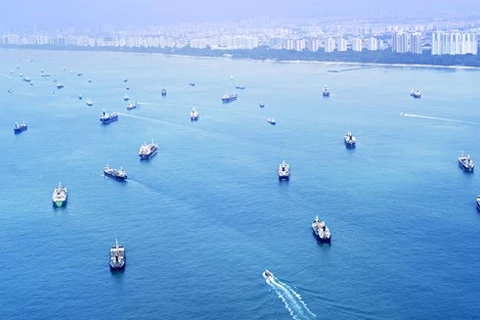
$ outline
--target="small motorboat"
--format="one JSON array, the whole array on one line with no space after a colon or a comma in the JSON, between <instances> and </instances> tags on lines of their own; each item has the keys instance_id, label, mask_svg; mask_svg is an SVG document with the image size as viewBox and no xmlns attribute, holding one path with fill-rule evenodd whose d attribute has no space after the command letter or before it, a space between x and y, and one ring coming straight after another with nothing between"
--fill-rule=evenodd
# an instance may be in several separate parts
<instances>
[{"instance_id":1,"label":"small motorboat","mask_svg":"<svg viewBox=\"0 0 480 320\"><path fill-rule=\"evenodd\" d=\"M267 280L271 279L273 278L273 274L268 270L265 270L262 274L263 277Z\"/></svg>"}]
</instances>

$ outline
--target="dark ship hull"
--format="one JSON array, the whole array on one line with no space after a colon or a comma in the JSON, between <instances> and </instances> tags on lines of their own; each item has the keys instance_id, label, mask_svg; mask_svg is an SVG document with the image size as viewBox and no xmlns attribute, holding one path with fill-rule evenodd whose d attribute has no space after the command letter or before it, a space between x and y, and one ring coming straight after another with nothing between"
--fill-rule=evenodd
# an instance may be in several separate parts
<instances>
[{"instance_id":1,"label":"dark ship hull","mask_svg":"<svg viewBox=\"0 0 480 320\"><path fill-rule=\"evenodd\" d=\"M225 103L229 103L234 101L238 99L235 97L231 97L233 98L222 98L222 102Z\"/></svg>"},{"instance_id":2,"label":"dark ship hull","mask_svg":"<svg viewBox=\"0 0 480 320\"><path fill-rule=\"evenodd\" d=\"M317 232L313 232L314 235L318 242L319 241L321 243L326 243L331 244L331 236L327 238L323 238L319 236L319 235L315 233Z\"/></svg>"},{"instance_id":3,"label":"dark ship hull","mask_svg":"<svg viewBox=\"0 0 480 320\"><path fill-rule=\"evenodd\" d=\"M27 130L27 126L20 126L22 127L14 128L13 130L15 134L18 134L22 132Z\"/></svg>"},{"instance_id":4,"label":"dark ship hull","mask_svg":"<svg viewBox=\"0 0 480 320\"><path fill-rule=\"evenodd\" d=\"M62 201L56 201L52 199L52 206L55 208L60 208L66 206L68 202L68 197L66 200Z\"/></svg>"},{"instance_id":5,"label":"dark ship hull","mask_svg":"<svg viewBox=\"0 0 480 320\"><path fill-rule=\"evenodd\" d=\"M109 172L105 170L104 171L104 175L117 180L122 181L126 180L127 179L127 175L119 175L115 173Z\"/></svg>"},{"instance_id":6,"label":"dark ship hull","mask_svg":"<svg viewBox=\"0 0 480 320\"><path fill-rule=\"evenodd\" d=\"M156 155L158 150L156 148L155 150L147 154L139 154L140 161L141 160L148 160L152 158Z\"/></svg>"},{"instance_id":7,"label":"dark ship hull","mask_svg":"<svg viewBox=\"0 0 480 320\"><path fill-rule=\"evenodd\" d=\"M112 264L110 264L110 269L112 272L119 271L123 271L125 268L125 263L126 265L125 261L121 266L112 266Z\"/></svg>"},{"instance_id":8,"label":"dark ship hull","mask_svg":"<svg viewBox=\"0 0 480 320\"><path fill-rule=\"evenodd\" d=\"M329 237L322 237L324 238L320 237L320 235L314 230L312 230L313 235L314 235L318 242L319 241L321 243L329 243L330 245L331 241L331 236Z\"/></svg>"},{"instance_id":9,"label":"dark ship hull","mask_svg":"<svg viewBox=\"0 0 480 320\"><path fill-rule=\"evenodd\" d=\"M474 171L474 167L469 166L464 164L463 162L459 161L458 163L460 168L464 171L468 172L472 172Z\"/></svg>"},{"instance_id":10,"label":"dark ship hull","mask_svg":"<svg viewBox=\"0 0 480 320\"><path fill-rule=\"evenodd\" d=\"M102 124L106 124L117 121L118 120L118 116L115 116L107 118L103 119L100 119L100 120Z\"/></svg>"},{"instance_id":11,"label":"dark ship hull","mask_svg":"<svg viewBox=\"0 0 480 320\"><path fill-rule=\"evenodd\" d=\"M355 142L353 142L345 141L345 144L346 148L352 149L356 147Z\"/></svg>"}]
</instances>

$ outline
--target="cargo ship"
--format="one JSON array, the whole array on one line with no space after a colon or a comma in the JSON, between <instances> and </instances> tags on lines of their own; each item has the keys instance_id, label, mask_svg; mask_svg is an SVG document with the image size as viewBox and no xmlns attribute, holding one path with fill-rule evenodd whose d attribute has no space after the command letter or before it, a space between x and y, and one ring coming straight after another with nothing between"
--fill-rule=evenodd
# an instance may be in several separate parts
<instances>
[{"instance_id":1,"label":"cargo ship","mask_svg":"<svg viewBox=\"0 0 480 320\"><path fill-rule=\"evenodd\" d=\"M235 94L224 94L222 97L222 101L223 103L227 103L237 100L237 95Z\"/></svg>"},{"instance_id":2,"label":"cargo ship","mask_svg":"<svg viewBox=\"0 0 480 320\"><path fill-rule=\"evenodd\" d=\"M158 147L156 143L155 143L152 138L152 143L148 144L145 141L142 145L139 150L139 152L138 154L140 158L140 160L146 160L150 159L157 154Z\"/></svg>"}]
</instances>

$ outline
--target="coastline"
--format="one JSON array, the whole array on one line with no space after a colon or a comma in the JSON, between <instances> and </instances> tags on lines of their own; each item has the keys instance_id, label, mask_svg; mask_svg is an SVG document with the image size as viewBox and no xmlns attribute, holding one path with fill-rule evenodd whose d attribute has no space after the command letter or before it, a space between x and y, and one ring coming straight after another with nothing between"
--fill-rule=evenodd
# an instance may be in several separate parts
<instances>
[{"instance_id":1,"label":"coastline","mask_svg":"<svg viewBox=\"0 0 480 320\"><path fill-rule=\"evenodd\" d=\"M205 56L201 56L178 54L152 53L134 53L134 54L157 55L162 56L183 57L187 58L210 59L238 60L245 61L255 61L265 63L306 64L319 64L335 66L350 66L373 67L384 67L407 68L426 68L449 69L480 70L480 67L474 66L452 65L419 64L411 64L379 63L357 62L339 61L309 60L285 60L263 59L245 58L241 57Z\"/></svg>"},{"instance_id":2,"label":"coastline","mask_svg":"<svg viewBox=\"0 0 480 320\"><path fill-rule=\"evenodd\" d=\"M224 56L225 52L221 51L211 50L212 53L218 53L218 55L213 54L209 55L201 54L196 55L191 53L165 52L125 50L121 50L118 48L111 48L107 47L103 49L84 47L55 47L27 46L0 46L1 50L16 50L45 51L56 52L60 51L75 52L98 52L124 54L141 55L172 57L178 57L202 59L215 59L230 60L253 61L265 63L305 64L319 64L329 66L346 66L372 68L378 67L401 68L424 68L447 69L472 70L480 70L480 66L456 65L447 65L416 63L388 63L366 62L360 62L328 60L296 59L258 58L252 57L236 56L230 52L231 56ZM341 69L332 69L331 73L346 71Z\"/></svg>"}]
</instances>

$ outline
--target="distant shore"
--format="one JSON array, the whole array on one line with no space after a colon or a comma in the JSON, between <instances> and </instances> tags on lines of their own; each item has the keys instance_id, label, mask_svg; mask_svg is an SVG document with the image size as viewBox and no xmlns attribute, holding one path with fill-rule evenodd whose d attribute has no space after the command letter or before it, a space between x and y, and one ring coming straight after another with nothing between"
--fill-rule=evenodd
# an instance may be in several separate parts
<instances>
[{"instance_id":1,"label":"distant shore","mask_svg":"<svg viewBox=\"0 0 480 320\"><path fill-rule=\"evenodd\" d=\"M151 53L154 55L180 57L190 58L209 59L241 60L246 61L255 61L267 63L304 64L318 64L336 66L349 66L372 67L384 67L407 68L428 68L451 69L480 70L480 66L449 65L420 64L383 63L373 63L357 62L335 61L336 62L320 60L284 60L262 59L230 57L216 56L202 56L179 54ZM132 53L135 54L150 54L148 53Z\"/></svg>"},{"instance_id":2,"label":"distant shore","mask_svg":"<svg viewBox=\"0 0 480 320\"><path fill-rule=\"evenodd\" d=\"M421 55L393 53L389 51L337 52L330 53L320 52L302 52L282 50L276 50L265 48L246 50L219 50L184 48L179 49L137 48L101 47L57 46L21 45L1 45L0 49L15 50L59 51L82 52L105 52L126 53L142 55L155 55L209 59L244 60L280 63L286 63L319 64L337 66L356 66L368 68L379 67L412 68L440 68L453 69L476 70L480 69L480 55L453 56L432 56L427 53ZM336 69L329 69L328 72L341 72L350 70ZM425 61L429 62L433 63L422 63Z\"/></svg>"}]
</instances>

